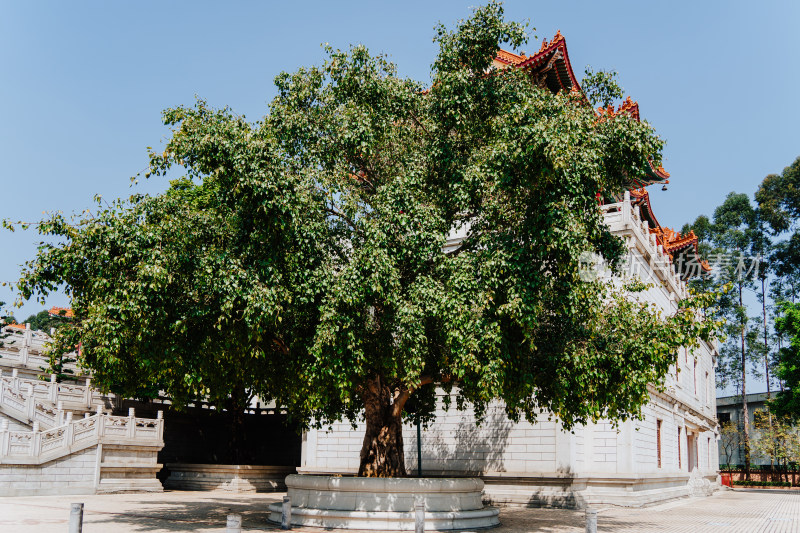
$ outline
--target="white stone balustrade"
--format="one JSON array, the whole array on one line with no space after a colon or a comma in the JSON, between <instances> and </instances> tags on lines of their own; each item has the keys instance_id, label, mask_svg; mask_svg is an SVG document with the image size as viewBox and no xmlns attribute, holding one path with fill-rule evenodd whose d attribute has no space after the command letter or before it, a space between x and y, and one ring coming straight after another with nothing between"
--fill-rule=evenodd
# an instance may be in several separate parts
<instances>
[{"instance_id":1,"label":"white stone balustrade","mask_svg":"<svg viewBox=\"0 0 800 533\"><path fill-rule=\"evenodd\" d=\"M686 284L675 271L672 265L672 259L657 242L656 235L650 232L649 223L641 218L639 207L631 207L630 198L630 193L626 191L622 202L601 206L605 223L612 232L626 239L630 250L637 249L649 264L651 270L666 287L670 291L679 299L685 299L688 295Z\"/></svg>"},{"instance_id":2,"label":"white stone balustrade","mask_svg":"<svg viewBox=\"0 0 800 533\"><path fill-rule=\"evenodd\" d=\"M50 381L20 378L15 368L9 376L0 369L0 411L5 411L18 420L31 422L38 421L47 427L53 427L63 422L63 418L65 410L77 410L92 409L98 405L104 405L110 398L92 389L89 378L86 385L79 385L63 383L57 383L53 374Z\"/></svg>"},{"instance_id":3,"label":"white stone balustrade","mask_svg":"<svg viewBox=\"0 0 800 533\"><path fill-rule=\"evenodd\" d=\"M3 333L9 336L3 339L3 346L0 346L0 364L7 363L32 369L38 371L43 368L49 368L49 358L46 354L47 346L51 339L48 335L38 331L32 331L27 323L26 330L21 330L7 326L2 328ZM82 370L74 363L65 363L64 368L76 375L82 375ZM67 356L75 359L76 353L71 353Z\"/></svg>"},{"instance_id":4,"label":"white stone balustrade","mask_svg":"<svg viewBox=\"0 0 800 533\"><path fill-rule=\"evenodd\" d=\"M128 416L115 416L99 413L76 420L72 420L72 413L67 413L61 425L40 432L39 422L34 421L32 431L10 431L7 419L0 421L0 464L41 464L52 460L101 443L118 444L129 446L163 446L163 431L164 427L163 412L159 411L156 419L144 418L137 418L132 408Z\"/></svg>"}]
</instances>

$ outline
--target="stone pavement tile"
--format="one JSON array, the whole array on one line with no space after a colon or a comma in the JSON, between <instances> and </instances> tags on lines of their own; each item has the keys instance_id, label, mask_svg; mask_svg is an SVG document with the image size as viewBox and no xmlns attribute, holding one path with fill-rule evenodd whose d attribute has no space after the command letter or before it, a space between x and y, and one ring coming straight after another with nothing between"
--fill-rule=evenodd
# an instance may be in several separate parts
<instances>
[{"instance_id":1,"label":"stone pavement tile","mask_svg":"<svg viewBox=\"0 0 800 533\"><path fill-rule=\"evenodd\" d=\"M186 492L174 491L161 494L133 494L0 498L0 533L45 533L67 531L70 502L85 502L84 533L115 533L224 532L227 513L242 513L244 531L280 531L278 526L267 522L268 504L281 500L283 494L234 495L220 492ZM800 492L737 490L718 493L709 498L685 499L645 508L601 508L598 517L598 532L680 532L767 533L800 532ZM501 512L502 526L494 531L501 533L579 533L584 531L584 513L580 511L545 509L504 508ZM294 532L313 533L332 531L317 528L293 528Z\"/></svg>"}]
</instances>

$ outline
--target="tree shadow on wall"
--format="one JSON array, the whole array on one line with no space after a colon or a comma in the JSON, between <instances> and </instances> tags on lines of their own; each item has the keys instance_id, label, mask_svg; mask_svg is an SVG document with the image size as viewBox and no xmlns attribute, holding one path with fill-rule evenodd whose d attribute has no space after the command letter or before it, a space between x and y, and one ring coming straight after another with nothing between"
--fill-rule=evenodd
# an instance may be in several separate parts
<instances>
[{"instance_id":1,"label":"tree shadow on wall","mask_svg":"<svg viewBox=\"0 0 800 533\"><path fill-rule=\"evenodd\" d=\"M422 467L424 475L478 475L485 472L505 470L506 451L510 434L514 426L505 413L502 406L493 404L487 411L486 415L480 426L476 425L476 420L471 410L457 411L452 407L442 415L427 428L422 430ZM415 475L418 467L416 426L412 426L411 438L406 440L406 463L409 474Z\"/></svg>"}]
</instances>

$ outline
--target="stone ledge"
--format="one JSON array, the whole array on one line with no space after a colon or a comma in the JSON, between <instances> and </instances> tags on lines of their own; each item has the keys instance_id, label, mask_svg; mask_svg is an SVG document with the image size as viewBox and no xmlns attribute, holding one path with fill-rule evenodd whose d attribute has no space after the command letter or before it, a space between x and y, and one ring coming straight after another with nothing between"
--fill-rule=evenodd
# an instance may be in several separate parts
<instances>
[{"instance_id":1,"label":"stone ledge","mask_svg":"<svg viewBox=\"0 0 800 533\"><path fill-rule=\"evenodd\" d=\"M484 506L481 497L484 483L480 479L468 478L351 478L328 476L289 475L286 479L287 492L292 504L292 524L328 528L392 531L414 530L415 504L422 501L425 507L426 530L439 531L493 527L499 525L499 509ZM277 503L270 506L270 520L280 522L282 505Z\"/></svg>"},{"instance_id":2,"label":"stone ledge","mask_svg":"<svg viewBox=\"0 0 800 533\"><path fill-rule=\"evenodd\" d=\"M296 471L296 467L278 466L246 465L220 465L200 464L170 463L166 465L170 472L170 477L164 482L167 489L207 491L220 490L238 493L268 492L283 491L286 487L283 479Z\"/></svg>"},{"instance_id":3,"label":"stone ledge","mask_svg":"<svg viewBox=\"0 0 800 533\"><path fill-rule=\"evenodd\" d=\"M291 524L300 526L383 531L415 531L415 512L382 512L327 510L292 507ZM498 508L489 507L478 510L443 512L425 512L425 531L449 531L457 529L467 529L490 528L500 525ZM280 523L281 519L282 507L280 503L270 504L270 521Z\"/></svg>"}]
</instances>

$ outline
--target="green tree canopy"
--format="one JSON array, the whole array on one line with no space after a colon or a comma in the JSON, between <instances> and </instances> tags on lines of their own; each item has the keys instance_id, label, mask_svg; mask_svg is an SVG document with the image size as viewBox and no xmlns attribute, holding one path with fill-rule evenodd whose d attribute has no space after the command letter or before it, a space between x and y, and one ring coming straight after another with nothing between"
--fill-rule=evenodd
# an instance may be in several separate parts
<instances>
[{"instance_id":1,"label":"green tree canopy","mask_svg":"<svg viewBox=\"0 0 800 533\"><path fill-rule=\"evenodd\" d=\"M580 281L581 255L593 251L615 265L625 247L605 226L597 202L597 192L619 193L632 180L645 181L652 157L657 165L662 144L650 125L625 116L600 121L581 95L555 94L535 85L522 70L491 71L498 45L517 47L526 41L525 26L504 20L501 6L492 2L453 29L436 28L439 47L430 88L398 75L393 64L358 45L345 51L328 48L324 64L277 76L278 94L264 119L252 125L227 109L214 110L204 102L165 111L164 119L174 129L163 153L151 153L151 175L186 172L164 195L120 201L74 222L55 214L38 226L40 232L63 239L45 247L27 267L19 286L24 298L66 286L77 320L56 335L63 347L83 342L83 363L94 369L97 382L127 394L163 389L178 399L204 395L220 402L252 393L278 401L298 422L324 424L338 419L367 420L360 475L404 475L401 423L407 399L415 397L415 415L428 422L434 410L436 383L456 394L459 407L469 402L481 416L491 400L502 399L512 420L550 412L567 426L607 417L615 420L640 415L650 383L660 384L677 350L711 334L712 324L697 321L691 298L671 317L601 281ZM448 232L461 228L467 235L457 250L443 252Z\"/></svg>"},{"instance_id":2,"label":"green tree canopy","mask_svg":"<svg viewBox=\"0 0 800 533\"><path fill-rule=\"evenodd\" d=\"M776 233L778 233L792 229L796 221L800 216L800 156L792 164L785 168L780 175L770 174L762 181L756 194L756 199L763 213L764 218Z\"/></svg>"}]
</instances>

